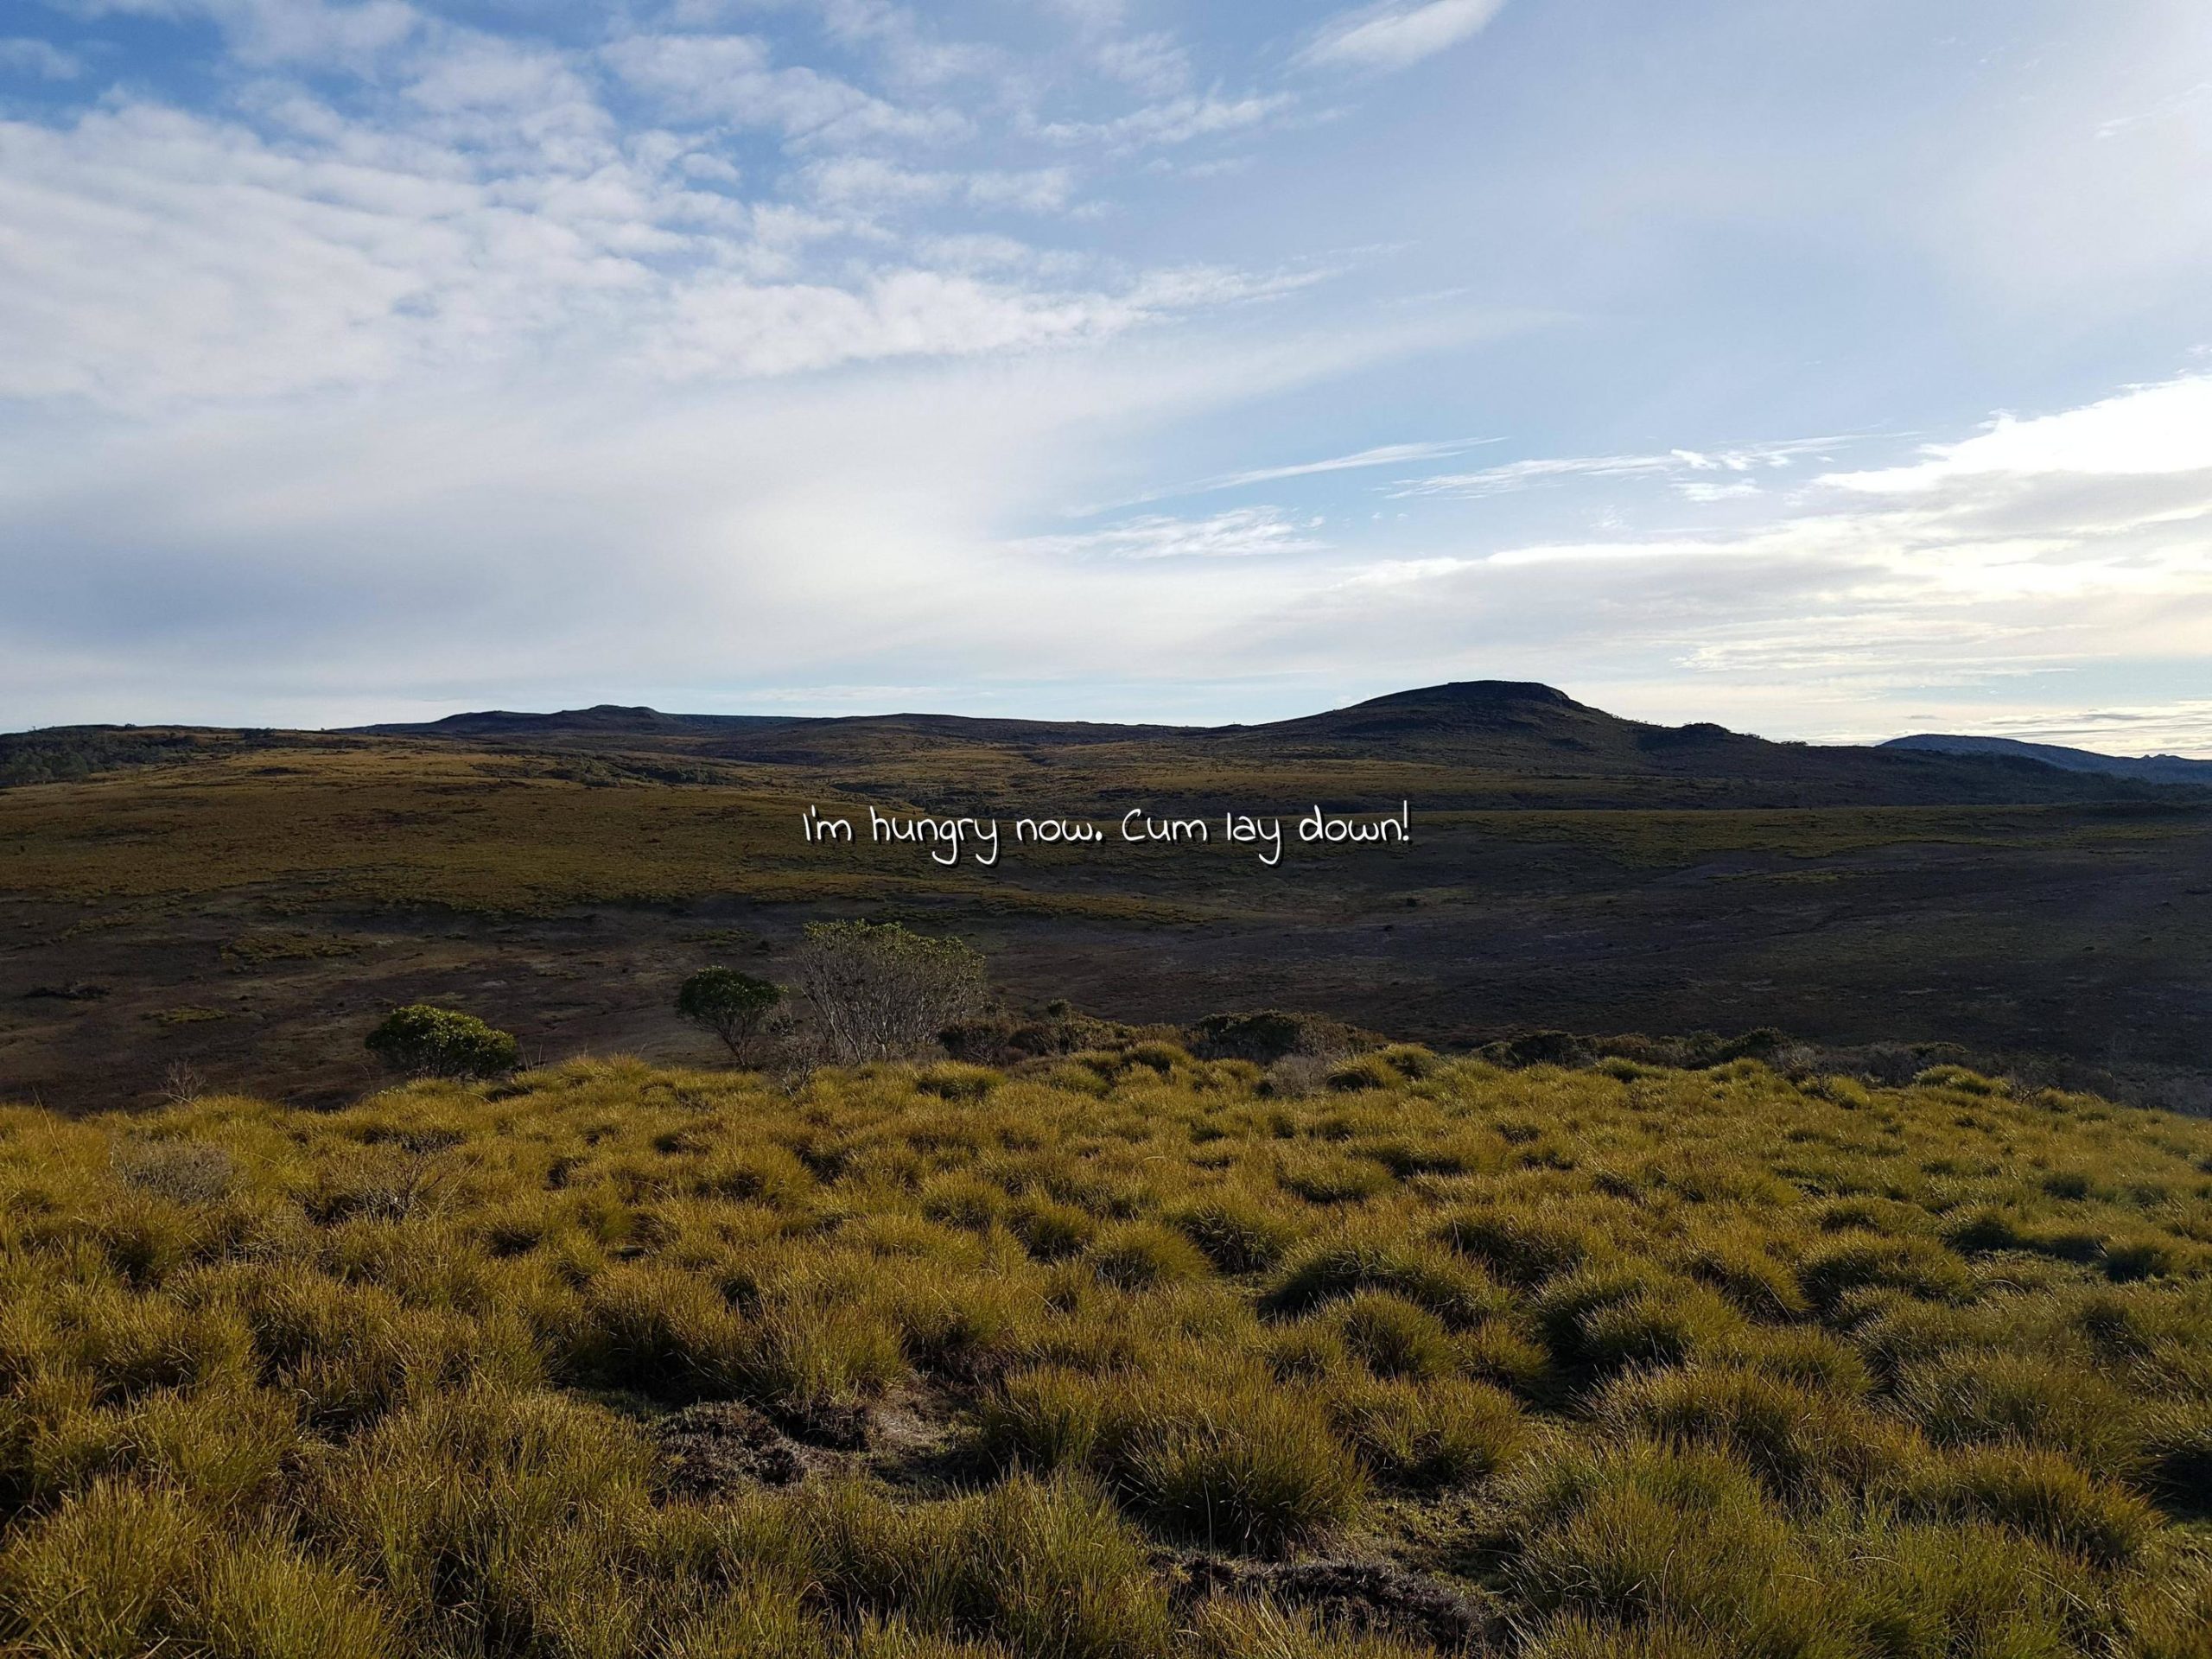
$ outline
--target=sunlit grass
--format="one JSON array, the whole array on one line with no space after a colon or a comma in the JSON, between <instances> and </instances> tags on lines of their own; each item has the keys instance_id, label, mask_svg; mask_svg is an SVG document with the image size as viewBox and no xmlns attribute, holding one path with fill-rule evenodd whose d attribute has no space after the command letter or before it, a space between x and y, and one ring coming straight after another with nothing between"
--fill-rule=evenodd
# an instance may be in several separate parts
<instances>
[{"instance_id":1,"label":"sunlit grass","mask_svg":"<svg viewBox=\"0 0 2212 1659\"><path fill-rule=\"evenodd\" d=\"M1368 1607L1194 1595L1179 1564L1196 1554L1397 1560L1486 1609L1495 1650L1524 1656L2200 1654L2212 1643L2212 1550L2202 1530L2212 1440L2212 1126L1946 1071L1906 1090L1785 1078L1760 1065L1516 1071L1392 1050L1357 1087L1286 1096L1249 1066L1154 1044L1006 1071L945 1065L819 1072L785 1088L751 1075L578 1062L493 1087L416 1083L326 1114L224 1097L105 1120L0 1110L0 1647L37 1655L1405 1655L1427 1643ZM738 1401L810 1450L806 1479L671 1498L653 1425L671 1408ZM921 1421L938 1436L909 1455L889 1423Z\"/></svg>"}]
</instances>

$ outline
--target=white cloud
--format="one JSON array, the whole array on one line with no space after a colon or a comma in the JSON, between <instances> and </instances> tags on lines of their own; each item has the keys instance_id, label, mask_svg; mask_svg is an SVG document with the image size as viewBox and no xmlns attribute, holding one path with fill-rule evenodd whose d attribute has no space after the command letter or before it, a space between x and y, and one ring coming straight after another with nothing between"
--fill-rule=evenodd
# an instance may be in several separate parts
<instances>
[{"instance_id":1,"label":"white cloud","mask_svg":"<svg viewBox=\"0 0 2212 1659\"><path fill-rule=\"evenodd\" d=\"M1426 0L1421 3L1403 3L1402 0L1388 0L1383 3L1345 13L1326 22L1300 55L1307 63L1385 71L1403 68L1472 37L1488 25L1503 8L1505 0Z\"/></svg>"},{"instance_id":2,"label":"white cloud","mask_svg":"<svg viewBox=\"0 0 2212 1659\"><path fill-rule=\"evenodd\" d=\"M1096 531L1027 538L1015 544L1025 550L1062 556L1131 559L1245 557L1322 551L1329 545L1313 536L1323 522L1313 517L1296 520L1274 507L1258 506L1232 510L1198 519L1145 515Z\"/></svg>"},{"instance_id":3,"label":"white cloud","mask_svg":"<svg viewBox=\"0 0 2212 1659\"><path fill-rule=\"evenodd\" d=\"M1281 292L1315 277L1179 266L1103 274L1095 262L998 237L988 245L938 230L948 214L1064 212L1076 176L1071 168L925 170L856 156L817 156L795 176L817 207L729 194L736 171L691 135L616 127L575 60L458 33L372 116L345 113L296 87L270 93L257 124L113 100L60 125L0 121L0 397L81 398L137 410L480 371L543 353L677 375L790 373L876 357L960 356L1095 339L1196 310ZM784 110L803 135L877 107L810 80L800 91L823 105ZM932 224L912 237L901 226L900 205L931 205ZM777 77L748 47L730 60Z\"/></svg>"},{"instance_id":4,"label":"white cloud","mask_svg":"<svg viewBox=\"0 0 2212 1659\"><path fill-rule=\"evenodd\" d=\"M1974 723L1975 733L2118 754L2142 754L2155 747L2197 754L2212 754L2212 700L2185 699L2166 703L2074 711L2005 711Z\"/></svg>"},{"instance_id":5,"label":"white cloud","mask_svg":"<svg viewBox=\"0 0 2212 1659\"><path fill-rule=\"evenodd\" d=\"M1177 96L1103 121L1047 123L1039 129L1041 137L1061 144L1096 143L1123 149L1184 144L1197 139L1254 129L1287 110L1294 100L1288 93L1251 94L1233 98L1211 92Z\"/></svg>"},{"instance_id":6,"label":"white cloud","mask_svg":"<svg viewBox=\"0 0 2212 1659\"><path fill-rule=\"evenodd\" d=\"M1332 334L1262 342L1141 341L904 372L888 366L778 383L624 384L590 372L518 385L449 376L381 396L45 435L16 444L0 477L0 512L13 541L50 555L15 569L0 620L0 699L23 721L118 716L359 720L403 697L463 706L550 701L582 673L595 694L694 707L744 698L750 685L1173 682L1255 607L1249 559L1190 558L1162 585L1157 561L1124 556L1047 558L1009 541L1090 480L1102 460L1160 425L1281 396L1383 355L1433 349L1434 334Z\"/></svg>"},{"instance_id":7,"label":"white cloud","mask_svg":"<svg viewBox=\"0 0 2212 1659\"><path fill-rule=\"evenodd\" d=\"M895 105L843 80L804 66L775 67L768 43L753 35L637 35L613 41L601 50L604 59L632 87L660 100L665 118L772 130L796 142L838 143L885 137L925 142L957 138L970 129L966 117L950 106L910 109Z\"/></svg>"},{"instance_id":8,"label":"white cloud","mask_svg":"<svg viewBox=\"0 0 2212 1659\"><path fill-rule=\"evenodd\" d=\"M1093 60L1102 73L1153 99L1163 99L1183 91L1192 78L1189 51L1169 34L1156 32L1102 41L1094 49Z\"/></svg>"},{"instance_id":9,"label":"white cloud","mask_svg":"<svg viewBox=\"0 0 2212 1659\"><path fill-rule=\"evenodd\" d=\"M29 38L0 38L0 74L22 74L49 81L72 80L82 74L85 67L81 59L42 40Z\"/></svg>"},{"instance_id":10,"label":"white cloud","mask_svg":"<svg viewBox=\"0 0 2212 1659\"><path fill-rule=\"evenodd\" d=\"M2142 315L2163 299L2189 303L2212 282L2212 191L2205 188L2205 166L2212 126L2212 9L2192 0L2148 0L2065 16L2071 26L2059 37L1974 67L1994 93L1942 143L1943 164L1897 200L1897 210L1987 326L1999 316L2035 317L2047 334L2093 330L2103 318Z\"/></svg>"},{"instance_id":11,"label":"white cloud","mask_svg":"<svg viewBox=\"0 0 2212 1659\"><path fill-rule=\"evenodd\" d=\"M1854 492L1886 495L1919 495L1957 480L2076 474L2133 478L2212 469L2212 376L2187 376L2164 383L2131 389L2081 409L2024 421L2006 415L1972 438L1954 443L1929 446L1916 463L1875 470L1830 474L1822 482Z\"/></svg>"},{"instance_id":12,"label":"white cloud","mask_svg":"<svg viewBox=\"0 0 2212 1659\"><path fill-rule=\"evenodd\" d=\"M1074 174L1065 167L1013 170L948 171L912 169L869 156L842 156L812 162L804 172L809 190L817 199L832 204L872 206L940 203L953 199L979 208L1050 213L1065 210L1074 186Z\"/></svg>"},{"instance_id":13,"label":"white cloud","mask_svg":"<svg viewBox=\"0 0 2212 1659\"><path fill-rule=\"evenodd\" d=\"M1097 293L1040 294L986 283L971 276L908 269L877 274L857 290L818 284L761 284L737 280L690 283L677 296L669 321L650 349L652 359L672 374L778 375L820 369L854 360L919 356L960 356L1027 349L1111 335L1158 315L1137 296Z\"/></svg>"}]
</instances>

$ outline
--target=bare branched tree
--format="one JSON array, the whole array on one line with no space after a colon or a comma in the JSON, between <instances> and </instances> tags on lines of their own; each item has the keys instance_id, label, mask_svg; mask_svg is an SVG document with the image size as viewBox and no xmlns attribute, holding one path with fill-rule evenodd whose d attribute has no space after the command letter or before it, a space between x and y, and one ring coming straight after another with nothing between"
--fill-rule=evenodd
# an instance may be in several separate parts
<instances>
[{"instance_id":1,"label":"bare branched tree","mask_svg":"<svg viewBox=\"0 0 2212 1659\"><path fill-rule=\"evenodd\" d=\"M910 1055L929 1044L951 1022L976 1011L984 1001L986 988L983 958L959 939L932 939L893 923L837 922L810 925L797 957L798 982L812 1008L825 1058L845 1064Z\"/></svg>"}]
</instances>

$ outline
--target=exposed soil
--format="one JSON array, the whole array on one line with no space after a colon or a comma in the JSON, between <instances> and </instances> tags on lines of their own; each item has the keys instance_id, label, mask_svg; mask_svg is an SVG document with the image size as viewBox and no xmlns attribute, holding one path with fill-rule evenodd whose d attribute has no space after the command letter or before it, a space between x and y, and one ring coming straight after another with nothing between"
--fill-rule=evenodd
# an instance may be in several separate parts
<instances>
[{"instance_id":1,"label":"exposed soil","mask_svg":"<svg viewBox=\"0 0 2212 1659\"><path fill-rule=\"evenodd\" d=\"M652 1424L651 1433L660 1456L658 1487L669 1497L715 1500L753 1487L789 1487L804 1479L812 1467L809 1452L753 1408L733 1401L697 1404L677 1411Z\"/></svg>"},{"instance_id":2,"label":"exposed soil","mask_svg":"<svg viewBox=\"0 0 2212 1659\"><path fill-rule=\"evenodd\" d=\"M840 1470L862 1471L894 1485L917 1491L937 1491L955 1484L962 1470L957 1450L957 1402L918 1385L868 1402L824 1402L771 1416L741 1402L710 1402L683 1408L653 1421L647 1430L660 1457L659 1490L670 1499L709 1499L755 1488L788 1488Z\"/></svg>"},{"instance_id":3,"label":"exposed soil","mask_svg":"<svg viewBox=\"0 0 2212 1659\"><path fill-rule=\"evenodd\" d=\"M1281 1603L1311 1609L1335 1624L1365 1631L1399 1637L1452 1652L1479 1647L1495 1621L1493 1613L1465 1591L1384 1561L1351 1560L1263 1562L1199 1555L1183 1561L1183 1594L1193 1602L1215 1595L1266 1595Z\"/></svg>"}]
</instances>

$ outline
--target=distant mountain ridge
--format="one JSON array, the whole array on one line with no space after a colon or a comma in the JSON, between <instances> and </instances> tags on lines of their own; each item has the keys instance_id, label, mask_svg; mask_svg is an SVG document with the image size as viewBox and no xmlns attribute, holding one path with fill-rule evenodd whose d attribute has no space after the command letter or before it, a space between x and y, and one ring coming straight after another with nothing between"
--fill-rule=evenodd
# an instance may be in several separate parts
<instances>
[{"instance_id":1,"label":"distant mountain ridge","mask_svg":"<svg viewBox=\"0 0 2212 1659\"><path fill-rule=\"evenodd\" d=\"M1692 805L1960 804L2174 798L2160 785L2212 784L2212 778L2126 778L2012 753L1776 742L1701 721L1674 728L1621 718L1541 683L1475 679L1411 689L1309 715L1255 724L1197 727L904 713L841 716L683 715L616 704L540 715L499 711L453 715L439 721L356 728L358 734L589 751L608 755L648 750L725 763L807 766L879 760L892 753L954 762L980 748L1014 749L1043 764L1079 752L1142 753L1147 760L1236 768L1316 760L1376 759L1414 763L1522 791L1529 805L1559 798L1561 780L1580 780L1579 803L1611 805L1665 798Z\"/></svg>"},{"instance_id":2,"label":"distant mountain ridge","mask_svg":"<svg viewBox=\"0 0 2212 1659\"><path fill-rule=\"evenodd\" d=\"M601 704L585 709L544 713L493 710L458 713L429 722L385 722L340 729L344 734L461 737L535 736L592 734L615 735L705 733L785 723L789 716L668 714L648 707Z\"/></svg>"},{"instance_id":3,"label":"distant mountain ridge","mask_svg":"<svg viewBox=\"0 0 2212 1659\"><path fill-rule=\"evenodd\" d=\"M1775 742L1705 721L1671 727L1621 718L1539 683L1476 679L1411 689L1313 715L1257 724L1197 727L906 713L836 716L679 714L615 703L556 712L472 711L424 722L388 722L304 735L321 743L419 742L550 757L603 779L711 783L725 766L853 770L912 766L911 787L942 791L953 786L925 780L988 775L1010 763L1060 779L1077 767L1113 800L1156 792L1162 769L1195 798L1253 788L1252 779L1350 762L1411 766L1401 786L1433 803L1463 806L1770 808L2015 805L2113 803L2195 806L2212 798L2212 764L2165 757L2135 762L1999 740L1928 737L1872 747ZM282 733L85 726L0 737L0 785L53 781L288 741Z\"/></svg>"},{"instance_id":4,"label":"distant mountain ridge","mask_svg":"<svg viewBox=\"0 0 2212 1659\"><path fill-rule=\"evenodd\" d=\"M2156 783L2212 785L2212 761L2165 754L2136 757L2114 756L2081 749L2005 738L1957 734L1922 734L1890 740L1878 747L1962 755L1980 754L2006 756L2031 760L2070 772L2102 773Z\"/></svg>"}]
</instances>

